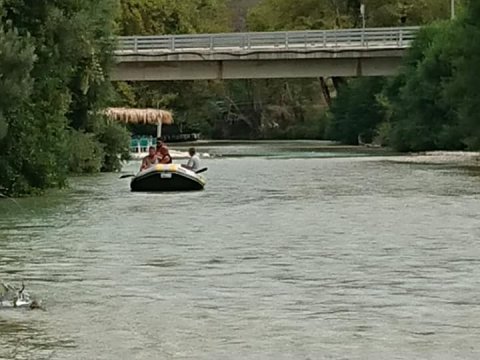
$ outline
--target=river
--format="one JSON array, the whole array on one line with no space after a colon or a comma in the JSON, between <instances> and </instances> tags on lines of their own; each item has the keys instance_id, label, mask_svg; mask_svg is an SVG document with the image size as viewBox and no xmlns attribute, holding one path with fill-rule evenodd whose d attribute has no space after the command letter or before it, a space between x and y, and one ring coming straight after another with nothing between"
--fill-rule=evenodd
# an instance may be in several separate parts
<instances>
[{"instance_id":1,"label":"river","mask_svg":"<svg viewBox=\"0 0 480 360\"><path fill-rule=\"evenodd\" d=\"M479 359L480 351L480 179L477 172L453 167L395 163L366 154L320 150L307 144L292 147L281 143L277 145L216 146L207 150L219 156L202 161L208 167L206 191L193 193L143 194L129 192L129 180L120 180L117 173L71 179L70 190L56 191L39 198L0 201L0 278L11 283L25 282L28 291L43 302L46 311L0 310L0 359L406 359ZM134 171L139 163L130 163L124 171Z\"/></svg>"}]
</instances>

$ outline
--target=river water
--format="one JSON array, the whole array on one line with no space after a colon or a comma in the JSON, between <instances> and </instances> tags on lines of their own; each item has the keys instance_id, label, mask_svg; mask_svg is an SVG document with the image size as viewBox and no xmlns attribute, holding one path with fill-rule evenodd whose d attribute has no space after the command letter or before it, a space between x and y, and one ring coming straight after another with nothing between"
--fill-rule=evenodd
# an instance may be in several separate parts
<instances>
[{"instance_id":1,"label":"river water","mask_svg":"<svg viewBox=\"0 0 480 360\"><path fill-rule=\"evenodd\" d=\"M280 146L213 147L210 152L227 155L206 160L208 184L204 192L176 194L141 194L129 192L129 180L119 180L118 173L71 179L71 190L53 192L42 198L0 201L0 278L13 284L24 281L30 293L42 301L46 311L0 310L0 359L479 359L480 351L480 177L470 170L425 165L392 163L372 156L309 150L307 144L295 148ZM125 171L134 171L139 163L130 163Z\"/></svg>"}]
</instances>

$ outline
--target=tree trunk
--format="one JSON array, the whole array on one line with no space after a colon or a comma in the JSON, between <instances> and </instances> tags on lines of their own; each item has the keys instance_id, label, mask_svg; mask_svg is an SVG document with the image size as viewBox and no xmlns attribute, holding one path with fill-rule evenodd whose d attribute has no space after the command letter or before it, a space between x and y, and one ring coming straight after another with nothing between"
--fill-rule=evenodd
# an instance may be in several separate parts
<instances>
[{"instance_id":1,"label":"tree trunk","mask_svg":"<svg viewBox=\"0 0 480 360\"><path fill-rule=\"evenodd\" d=\"M335 90L337 93L338 95L339 88L343 86L346 82L346 79L342 77L332 77L332 80Z\"/></svg>"},{"instance_id":2,"label":"tree trunk","mask_svg":"<svg viewBox=\"0 0 480 360\"><path fill-rule=\"evenodd\" d=\"M332 102L330 91L324 77L320 77L319 80L322 93L325 103L329 108L331 105L331 100Z\"/></svg>"}]
</instances>

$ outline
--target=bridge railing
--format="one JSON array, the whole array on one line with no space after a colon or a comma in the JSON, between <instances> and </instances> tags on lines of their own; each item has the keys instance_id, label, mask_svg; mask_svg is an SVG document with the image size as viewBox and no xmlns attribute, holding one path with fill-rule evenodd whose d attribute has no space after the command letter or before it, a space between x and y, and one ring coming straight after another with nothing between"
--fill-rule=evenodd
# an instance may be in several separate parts
<instances>
[{"instance_id":1,"label":"bridge railing","mask_svg":"<svg viewBox=\"0 0 480 360\"><path fill-rule=\"evenodd\" d=\"M166 52L205 51L212 52L230 50L236 51L247 50L296 50L308 48L359 48L392 47L402 48L408 46L415 37L419 27L402 27L400 28L379 28L357 29L325 30L301 31L275 32L207 34L187 35L139 36L120 37L118 42L117 53Z\"/></svg>"}]
</instances>

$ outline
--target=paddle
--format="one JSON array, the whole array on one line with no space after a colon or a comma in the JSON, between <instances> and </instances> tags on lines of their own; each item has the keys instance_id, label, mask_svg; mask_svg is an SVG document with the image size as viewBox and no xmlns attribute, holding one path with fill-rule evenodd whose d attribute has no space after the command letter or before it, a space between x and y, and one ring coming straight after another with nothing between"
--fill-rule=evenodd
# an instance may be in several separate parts
<instances>
[{"instance_id":1,"label":"paddle","mask_svg":"<svg viewBox=\"0 0 480 360\"><path fill-rule=\"evenodd\" d=\"M199 174L204 172L208 170L208 167L200 169L194 172L197 174Z\"/></svg>"}]
</instances>

